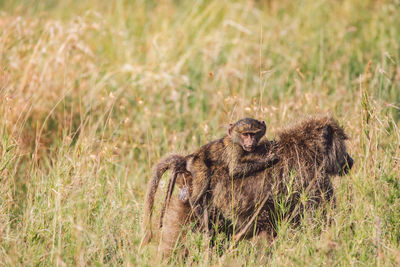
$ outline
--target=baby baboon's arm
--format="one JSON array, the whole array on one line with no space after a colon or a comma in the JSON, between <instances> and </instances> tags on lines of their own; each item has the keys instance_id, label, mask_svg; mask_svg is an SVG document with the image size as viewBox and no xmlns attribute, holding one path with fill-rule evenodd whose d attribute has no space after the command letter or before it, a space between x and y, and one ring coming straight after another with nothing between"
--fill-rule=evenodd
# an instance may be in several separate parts
<instances>
[{"instance_id":1,"label":"baby baboon's arm","mask_svg":"<svg viewBox=\"0 0 400 267\"><path fill-rule=\"evenodd\" d=\"M244 155L237 160L232 160L229 165L229 172L230 176L234 178L234 179L241 178L248 176L256 172L261 171L273 166L279 161L279 157L273 154L269 153L267 155L263 154L253 153L249 153L246 155Z\"/></svg>"}]
</instances>

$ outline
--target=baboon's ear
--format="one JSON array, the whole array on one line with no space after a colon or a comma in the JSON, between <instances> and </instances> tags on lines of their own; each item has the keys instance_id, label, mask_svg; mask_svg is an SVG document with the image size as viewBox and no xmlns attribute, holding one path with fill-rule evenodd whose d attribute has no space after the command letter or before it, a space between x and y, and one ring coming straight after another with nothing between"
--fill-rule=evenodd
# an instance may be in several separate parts
<instances>
[{"instance_id":1,"label":"baboon's ear","mask_svg":"<svg viewBox=\"0 0 400 267\"><path fill-rule=\"evenodd\" d=\"M333 129L330 125L326 125L323 129L323 136L324 142L327 148L331 147L333 142Z\"/></svg>"},{"instance_id":2,"label":"baboon's ear","mask_svg":"<svg viewBox=\"0 0 400 267\"><path fill-rule=\"evenodd\" d=\"M261 121L262 126L263 124L264 130L262 130L264 133L265 134L266 129L267 129L265 121Z\"/></svg>"},{"instance_id":3,"label":"baboon's ear","mask_svg":"<svg viewBox=\"0 0 400 267\"><path fill-rule=\"evenodd\" d=\"M230 137L232 134L232 132L234 124L230 123L229 125L228 134Z\"/></svg>"}]
</instances>

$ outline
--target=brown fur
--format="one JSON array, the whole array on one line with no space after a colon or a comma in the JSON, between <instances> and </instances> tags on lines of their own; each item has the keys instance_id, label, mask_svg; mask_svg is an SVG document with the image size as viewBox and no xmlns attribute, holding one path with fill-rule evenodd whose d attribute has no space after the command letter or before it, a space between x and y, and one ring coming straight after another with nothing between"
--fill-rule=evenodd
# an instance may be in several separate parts
<instances>
[{"instance_id":1,"label":"brown fur","mask_svg":"<svg viewBox=\"0 0 400 267\"><path fill-rule=\"evenodd\" d=\"M264 122L249 118L245 118L230 126L229 130L229 134L222 138L209 143L202 147L196 152L185 157L178 155L172 155L167 157L161 161L154 167L151 178L149 182L145 201L144 222L145 234L142 242L142 246L148 243L152 239L151 219L155 196L159 182L164 172L169 169L173 170L172 178L169 183L169 187L161 214L161 218L160 227L162 224L162 220L165 210L168 205L177 177L178 173L184 173L188 171L192 174L186 183L191 184L185 188L189 196L185 196L194 208L207 190L212 175L210 171L212 166L220 166L229 170L229 174L235 178L245 176L274 164L278 160L273 155L268 157L267 152L268 140L264 140L262 143L258 144L259 140L265 133L266 127ZM245 151L245 145L251 146L250 151ZM242 138L241 134L248 135ZM256 157L257 161L252 160ZM253 154L259 154L254 157Z\"/></svg>"},{"instance_id":2,"label":"brown fur","mask_svg":"<svg viewBox=\"0 0 400 267\"><path fill-rule=\"evenodd\" d=\"M280 195L285 196L292 205L290 217L296 217L300 209L306 207L310 208L318 206L321 202L331 200L334 192L329 176L333 175L342 174L351 168L353 161L347 153L345 144L346 136L343 130L333 118L325 116L307 119L277 134L277 140L268 148L280 158L279 162L271 168L251 174L244 179L233 179L227 168L217 164L211 166L212 174L207 195L208 201L203 202L203 209L210 209L210 221L218 225L231 223L236 225L236 230L240 230L247 222L264 198L269 197L260 212L256 222L248 231L247 238L253 233L274 234L272 215L275 208L273 199ZM167 208L164 219L163 236L161 247L162 249L176 243L179 232L177 225L181 225L190 221L192 212L186 201L179 200L177 196L173 196L170 204ZM178 182L181 188L184 185L192 187L193 178L188 172L178 174L178 181L190 181L186 183ZM299 197L302 192L308 193L308 200L305 206L299 202ZM225 218L223 223L217 222L215 218L221 217ZM165 249L165 256L169 253L170 249ZM287 190L290 183L291 191Z\"/></svg>"},{"instance_id":3,"label":"brown fur","mask_svg":"<svg viewBox=\"0 0 400 267\"><path fill-rule=\"evenodd\" d=\"M166 207L163 223L160 242L158 247L159 255L164 258L169 256L173 250L177 243L177 241L183 239L185 233L182 228L182 226L188 223L190 219L190 205L186 202L180 201L177 197L173 196L171 200L167 208Z\"/></svg>"},{"instance_id":4,"label":"brown fur","mask_svg":"<svg viewBox=\"0 0 400 267\"><path fill-rule=\"evenodd\" d=\"M143 228L145 229L145 233L141 245L145 245L151 241L153 233L152 232L151 222L154 203L155 195L158 188L159 183L163 174L169 169L177 170L182 168L178 163L185 163L185 157L175 154L167 156L163 159L153 168L151 178L148 183L148 187L144 204L144 213ZM173 177L170 182L170 184L173 188L177 175L177 171L173 171ZM169 201L167 198L165 202Z\"/></svg>"},{"instance_id":5,"label":"brown fur","mask_svg":"<svg viewBox=\"0 0 400 267\"><path fill-rule=\"evenodd\" d=\"M194 209L205 193L209 186L210 181L213 176L213 170L215 166L222 168L227 169L230 176L234 179L245 177L255 172L262 170L276 163L277 159L274 155L268 154L269 150L269 141L266 139L259 143L260 139L264 136L266 129L265 123L251 118L246 118L240 120L230 126L228 134L222 138L209 143L203 146L197 151L187 157L187 163L186 168L192 175L192 183L190 187L189 201Z\"/></svg>"},{"instance_id":6,"label":"brown fur","mask_svg":"<svg viewBox=\"0 0 400 267\"><path fill-rule=\"evenodd\" d=\"M236 222L237 230L245 225L257 206L268 193L272 193L261 212L256 224L257 231L272 230L272 220L270 211L275 211L274 200L277 196L284 196L291 205L290 212L290 218L295 218L304 206L299 203L299 197L303 191L309 196L305 207L316 207L324 201L332 199L333 193L333 187L329 177L333 175L342 174L351 167L353 162L346 150L345 141L347 137L342 129L333 118L325 116L307 119L277 134L277 140L273 147L273 151L281 160L273 167L249 176L245 180L237 181L230 179L228 174L223 169L217 168L210 185L212 192L211 205L230 221ZM249 235L255 229L250 227Z\"/></svg>"}]
</instances>

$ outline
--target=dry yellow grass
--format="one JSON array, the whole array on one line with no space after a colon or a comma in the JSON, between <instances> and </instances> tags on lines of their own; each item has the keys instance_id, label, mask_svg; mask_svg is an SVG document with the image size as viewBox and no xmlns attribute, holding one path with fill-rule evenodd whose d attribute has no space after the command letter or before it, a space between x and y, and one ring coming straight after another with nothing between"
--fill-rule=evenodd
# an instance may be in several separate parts
<instances>
[{"instance_id":1,"label":"dry yellow grass","mask_svg":"<svg viewBox=\"0 0 400 267\"><path fill-rule=\"evenodd\" d=\"M278 129L305 115L329 112L341 122L350 136L349 149L356 162L351 175L334 180L338 206L328 212L334 222L328 226L317 216L306 216L300 227L281 224L275 244L255 244L246 240L232 253L206 255L201 234L192 233L185 244L192 250L186 263L201 265L400 265L400 66L400 1L346 1L312 0L278 1L80 1L22 1L0 1L0 258L6 265L90 265L97 264L124 265L153 265L156 252L153 245L138 252L141 231L142 201L151 166L168 152L189 151L223 134L228 123L246 115L267 120L269 138ZM178 251L171 264L185 265L185 261Z\"/></svg>"}]
</instances>

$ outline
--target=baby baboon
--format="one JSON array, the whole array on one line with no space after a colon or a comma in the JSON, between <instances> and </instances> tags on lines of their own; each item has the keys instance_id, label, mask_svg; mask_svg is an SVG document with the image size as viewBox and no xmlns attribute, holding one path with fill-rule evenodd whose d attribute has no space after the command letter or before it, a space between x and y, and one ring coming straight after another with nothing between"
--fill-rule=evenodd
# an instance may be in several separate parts
<instances>
[{"instance_id":1,"label":"baby baboon","mask_svg":"<svg viewBox=\"0 0 400 267\"><path fill-rule=\"evenodd\" d=\"M269 141L266 139L259 142L264 135L266 130L266 123L250 118L246 118L230 125L228 134L222 138L211 142L202 147L196 152L185 157L177 155L173 155L166 158L155 166L148 188L145 201L144 224L146 231L142 244L146 244L150 241L152 236L151 225L152 207L153 209L154 199L162 174L169 169L173 169L173 174L169 183L169 187L161 216L162 219L166 207L171 196L178 173L184 173L189 171L191 175L186 175L190 181L185 181L186 186L179 193L180 200L184 202L188 200L192 208L197 205L207 189L212 175L211 170L213 166L227 169L230 176L234 178L244 177L273 165L278 161L277 157L269 153Z\"/></svg>"},{"instance_id":2,"label":"baby baboon","mask_svg":"<svg viewBox=\"0 0 400 267\"><path fill-rule=\"evenodd\" d=\"M303 208L315 208L324 201L329 201L333 196L333 187L330 179L331 175L343 175L351 169L353 161L347 152L345 142L347 137L343 130L333 118L326 116L307 119L277 134L277 140L272 150L279 158L279 162L272 168L252 174L241 181L231 180L228 171L218 168L213 175L219 179L212 179L210 186L212 193L211 206L219 212L228 220L236 222L236 231L244 227L261 202L265 203L255 225L256 229L250 227L247 236L253 233L266 230L271 231L274 235L273 228L272 213L276 211L274 201L281 195L288 205L288 219L296 219ZM301 195L306 197L305 203L300 200Z\"/></svg>"},{"instance_id":3,"label":"baby baboon","mask_svg":"<svg viewBox=\"0 0 400 267\"><path fill-rule=\"evenodd\" d=\"M231 178L235 179L247 176L255 172L263 170L277 163L278 159L275 155L271 154L269 149L270 145L269 141L265 139L259 142L264 135L266 130L265 122L256 120L251 118L246 118L240 120L235 123L230 125L227 135L222 138L209 143L203 146L196 152L187 156L187 161L186 168L192 175L192 183L190 189L190 193L189 200L193 208L197 205L207 189L211 178L213 176L212 171L215 167L227 169ZM188 190L184 188L181 190Z\"/></svg>"}]
</instances>

